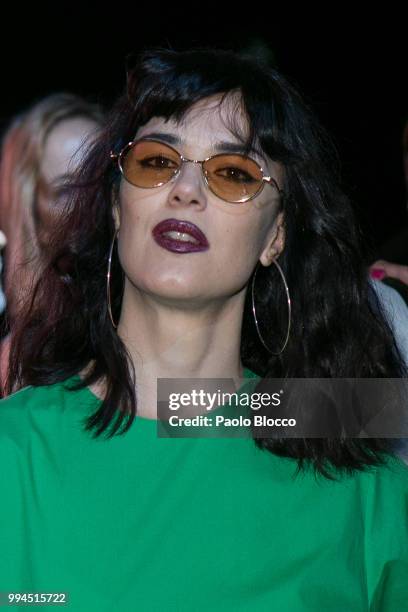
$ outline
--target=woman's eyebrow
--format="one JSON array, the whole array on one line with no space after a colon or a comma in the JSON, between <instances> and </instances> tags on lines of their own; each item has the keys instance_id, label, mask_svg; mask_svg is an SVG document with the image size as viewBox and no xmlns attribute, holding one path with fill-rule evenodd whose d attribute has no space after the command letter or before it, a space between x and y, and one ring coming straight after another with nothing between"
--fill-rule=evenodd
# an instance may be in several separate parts
<instances>
[{"instance_id":1,"label":"woman's eyebrow","mask_svg":"<svg viewBox=\"0 0 408 612\"><path fill-rule=\"evenodd\" d=\"M221 141L214 143L214 150L217 152L242 153L241 154L245 153L245 149L243 145L244 144L225 141ZM152 133L144 134L141 138L159 139L172 145L184 145L183 141L177 136L169 133L151 132ZM257 148L251 147L250 151L256 154L266 163L263 155Z\"/></svg>"}]
</instances>

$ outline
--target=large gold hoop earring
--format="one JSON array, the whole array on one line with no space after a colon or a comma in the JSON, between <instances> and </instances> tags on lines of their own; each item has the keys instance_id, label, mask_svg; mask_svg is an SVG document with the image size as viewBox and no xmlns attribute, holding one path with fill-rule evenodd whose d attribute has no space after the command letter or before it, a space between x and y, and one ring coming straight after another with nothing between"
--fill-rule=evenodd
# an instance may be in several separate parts
<instances>
[{"instance_id":1,"label":"large gold hoop earring","mask_svg":"<svg viewBox=\"0 0 408 612\"><path fill-rule=\"evenodd\" d=\"M254 290L255 280L259 265L259 261L255 270L252 281L252 309L257 332L260 339L263 345L268 351L271 354L277 356L283 353L284 349L285 349L289 339L291 326L291 300L289 291L287 283L283 272L280 266L274 258L273 261L279 272L282 279L284 285L287 298L288 316L288 326L286 336L284 341L283 346L279 352L275 352L270 349L264 341L260 332L256 315L255 303L254 294Z\"/></svg>"},{"instance_id":2,"label":"large gold hoop earring","mask_svg":"<svg viewBox=\"0 0 408 612\"><path fill-rule=\"evenodd\" d=\"M107 274L106 275L107 281L106 285L107 289L107 305L108 311L112 325L116 330L117 326L113 319L111 304L110 286L111 268L111 263L114 245L116 239L118 234L119 229L116 229L111 243L110 248L108 262Z\"/></svg>"}]
</instances>

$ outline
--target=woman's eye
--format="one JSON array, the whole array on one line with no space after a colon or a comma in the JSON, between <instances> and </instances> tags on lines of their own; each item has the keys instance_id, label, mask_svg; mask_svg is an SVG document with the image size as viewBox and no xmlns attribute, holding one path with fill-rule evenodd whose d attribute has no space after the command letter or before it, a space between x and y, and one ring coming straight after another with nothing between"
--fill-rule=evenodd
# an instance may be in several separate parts
<instances>
[{"instance_id":1,"label":"woman's eye","mask_svg":"<svg viewBox=\"0 0 408 612\"><path fill-rule=\"evenodd\" d=\"M255 179L248 173L238 168L234 167L228 167L217 170L216 174L230 180L237 182L247 183L254 182Z\"/></svg>"},{"instance_id":2,"label":"woman's eye","mask_svg":"<svg viewBox=\"0 0 408 612\"><path fill-rule=\"evenodd\" d=\"M156 157L151 157L140 160L140 164L145 167L164 169L171 168L177 168L177 164L171 160L167 158L160 156L154 156Z\"/></svg>"}]
</instances>

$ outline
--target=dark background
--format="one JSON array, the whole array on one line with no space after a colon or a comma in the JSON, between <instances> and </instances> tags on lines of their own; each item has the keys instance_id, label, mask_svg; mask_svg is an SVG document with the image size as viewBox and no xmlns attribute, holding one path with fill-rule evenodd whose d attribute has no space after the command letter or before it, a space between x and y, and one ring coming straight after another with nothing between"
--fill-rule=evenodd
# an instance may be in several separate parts
<instances>
[{"instance_id":1,"label":"dark background","mask_svg":"<svg viewBox=\"0 0 408 612\"><path fill-rule=\"evenodd\" d=\"M4 130L10 117L44 95L58 90L73 91L108 106L125 84L125 57L149 45L178 49L207 45L238 50L254 46L264 48L277 68L299 87L333 137L342 161L344 185L353 202L372 257L388 256L402 263L408 263L408 239L403 227L407 225L406 195L402 162L402 130L408 115L407 84L407 47L405 22L402 14L391 14L383 7L376 15L371 8L356 21L356 11L332 4L325 14L299 13L295 6L289 7L288 16L279 15L272 4L268 10L260 4L153 3L131 4L121 2L80 5L73 2L61 2L51 5L37 4L28 8L20 4L4 9L0 45L3 87L0 108L0 128Z\"/></svg>"}]
</instances>

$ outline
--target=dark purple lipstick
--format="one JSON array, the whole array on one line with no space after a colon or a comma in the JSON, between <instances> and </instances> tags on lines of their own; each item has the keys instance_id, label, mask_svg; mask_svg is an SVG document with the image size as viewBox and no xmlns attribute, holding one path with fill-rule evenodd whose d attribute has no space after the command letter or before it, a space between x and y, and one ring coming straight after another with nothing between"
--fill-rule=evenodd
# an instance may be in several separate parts
<instances>
[{"instance_id":1,"label":"dark purple lipstick","mask_svg":"<svg viewBox=\"0 0 408 612\"><path fill-rule=\"evenodd\" d=\"M152 231L153 238L161 247L173 252L184 253L204 251L209 249L209 244L207 239L203 232L194 224L190 222L174 219L166 219L155 226ZM177 237L176 233L180 234Z\"/></svg>"}]
</instances>

